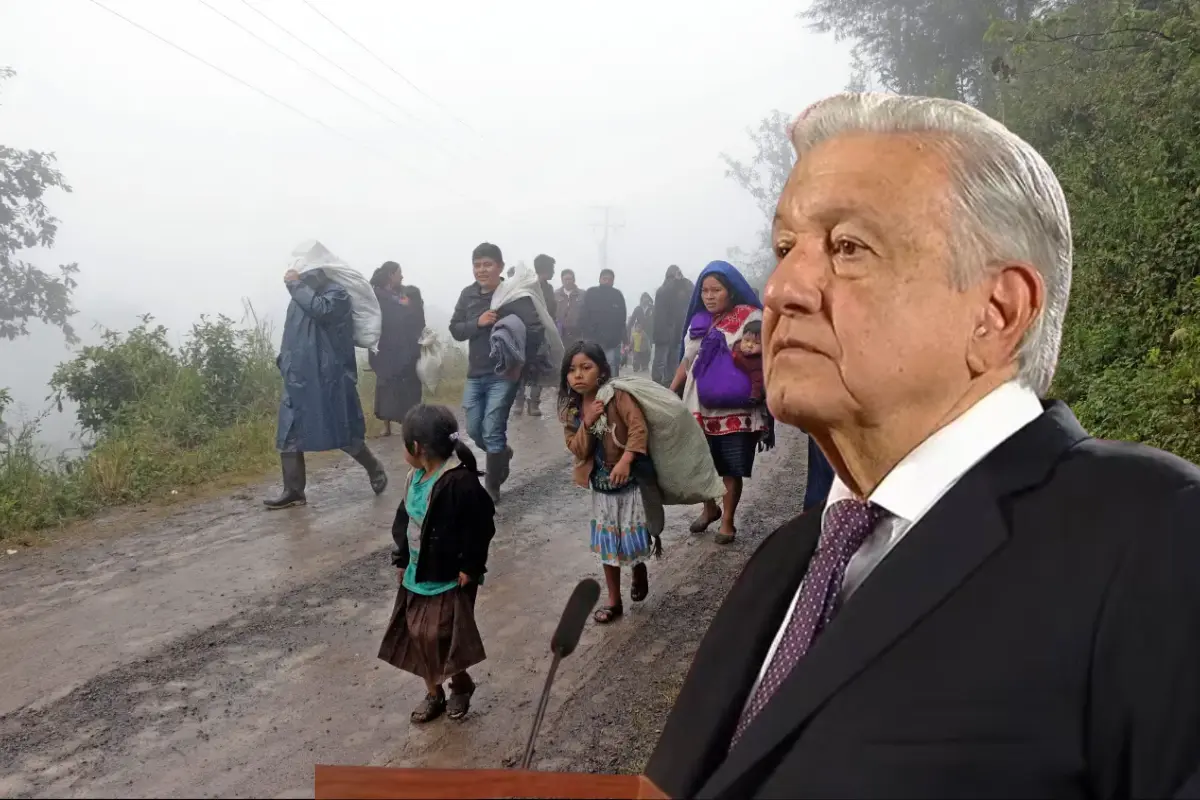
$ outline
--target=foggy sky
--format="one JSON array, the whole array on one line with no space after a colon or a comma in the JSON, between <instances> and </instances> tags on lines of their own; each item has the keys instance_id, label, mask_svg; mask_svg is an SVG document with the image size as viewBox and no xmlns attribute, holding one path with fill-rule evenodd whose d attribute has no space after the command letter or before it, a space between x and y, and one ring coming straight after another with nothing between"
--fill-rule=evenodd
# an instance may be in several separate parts
<instances>
[{"instance_id":1,"label":"foggy sky","mask_svg":"<svg viewBox=\"0 0 1200 800\"><path fill-rule=\"evenodd\" d=\"M761 222L751 198L725 177L719 154L750 155L747 129L776 107L791 113L847 84L847 48L806 30L796 16L804 0L744 0L705 4L667 0L587 4L535 0L398 3L381 0L313 0L313 4L447 109L434 105L297 0L248 0L391 101L387 102L298 44L238 0L207 1L399 124L392 124L299 68L193 0L101 0L104 4L334 128L339 136L165 45L85 0L1 0L0 61L19 73L0 88L0 143L55 152L74 193L46 198L62 223L56 249L25 256L44 267L77 260L81 267L75 325L87 341L96 323L124 330L149 311L180 340L201 313L241 316L243 296L278 322L288 301L281 279L292 247L314 237L367 275L384 260L396 260L430 303L449 312L460 289L471 281L469 252L484 239L500 244L510 265L546 251L592 286L599 270L597 206L610 205L624 228L610 238L610 262L629 301L660 283L667 264L678 263L689 276L733 246L752 247ZM69 356L56 332L41 330L28 339L0 343L0 386L9 385L28 413L40 409L53 366ZM50 425L52 439L74 422L69 418Z\"/></svg>"}]
</instances>

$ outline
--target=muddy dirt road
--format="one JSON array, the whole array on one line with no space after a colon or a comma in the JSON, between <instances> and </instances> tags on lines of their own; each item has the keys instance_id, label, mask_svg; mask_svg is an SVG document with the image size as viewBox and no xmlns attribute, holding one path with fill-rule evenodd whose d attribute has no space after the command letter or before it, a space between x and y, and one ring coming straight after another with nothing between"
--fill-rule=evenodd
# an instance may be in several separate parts
<instances>
[{"instance_id":1,"label":"muddy dirt road","mask_svg":"<svg viewBox=\"0 0 1200 800\"><path fill-rule=\"evenodd\" d=\"M0 796L311 797L313 764L342 763L407 766L492 767L513 763L522 748L548 663L548 642L563 604L577 580L600 573L586 545L587 494L572 487L559 429L552 420L520 419L512 427L517 459L497 521L486 586L480 593L478 618L490 659L473 673L480 685L468 720L413 727L407 717L421 696L421 683L374 658L395 591L395 572L388 566L389 531L405 471L396 440L377 447L394 480L391 489L374 499L359 468L347 458L310 473L309 507L269 515L258 507L270 484L188 506L151 520L130 511L96 524L92 533L0 561ZM561 668L538 751L542 768L637 771L648 755L702 633L740 566L764 534L798 510L804 480L802 436L781 432L779 448L760 459L757 478L747 484L739 543L725 549L685 532L691 509L669 510L664 559L651 565L651 596L614 625L588 628L576 654Z\"/></svg>"}]
</instances>

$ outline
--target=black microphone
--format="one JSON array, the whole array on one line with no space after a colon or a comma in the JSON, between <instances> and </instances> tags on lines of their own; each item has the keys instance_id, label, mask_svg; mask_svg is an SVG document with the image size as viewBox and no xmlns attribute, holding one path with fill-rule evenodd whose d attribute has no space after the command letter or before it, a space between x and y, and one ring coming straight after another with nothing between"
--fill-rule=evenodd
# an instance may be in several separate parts
<instances>
[{"instance_id":1,"label":"black microphone","mask_svg":"<svg viewBox=\"0 0 1200 800\"><path fill-rule=\"evenodd\" d=\"M571 655L577 647L588 618L599 599L601 590L597 581L589 578L583 580L576 586L566 604L557 627L551 639L551 650L553 657L536 713L524 756L521 765L521 769L528 769L532 760L535 742L547 707L551 688L561 659Z\"/></svg>"}]
</instances>

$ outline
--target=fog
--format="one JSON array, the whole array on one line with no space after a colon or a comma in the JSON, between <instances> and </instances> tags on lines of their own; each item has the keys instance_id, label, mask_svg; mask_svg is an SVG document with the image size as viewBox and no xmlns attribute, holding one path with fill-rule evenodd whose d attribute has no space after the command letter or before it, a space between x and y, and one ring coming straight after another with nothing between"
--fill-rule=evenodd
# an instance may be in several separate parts
<instances>
[{"instance_id":1,"label":"fog","mask_svg":"<svg viewBox=\"0 0 1200 800\"><path fill-rule=\"evenodd\" d=\"M101 0L105 5L310 117L290 110L85 0L9 0L0 5L0 63L18 72L0 88L0 143L54 152L74 192L46 198L61 223L56 249L23 254L44 268L76 260L81 266L75 325L86 342L96 340L95 326L128 329L145 312L169 327L178 342L201 314L242 316L242 297L279 323L288 299L281 279L293 246L314 237L366 274L385 260L397 260L430 304L448 315L461 288L471 282L470 250L484 239L499 244L511 265L545 251L591 286L600 270L601 206L612 208L608 259L630 304L661 282L666 266L677 262L690 276L734 246L753 248L762 221L750 197L726 177L719 154L751 155L746 129L775 108L792 112L845 86L850 73L847 48L808 30L796 16L802 0L742 0L708 5L670 1L581 4L535 0L416 3L348 0ZM43 409L53 367L70 355L59 333L38 327L29 338L0 343L0 386L10 386L25 416ZM360 99L355 101L256 40L210 9L205 2ZM61 444L74 424L69 413L47 420L46 441ZM256 8L347 71L338 69L269 23ZM381 64L314 11L313 5L384 60Z\"/></svg>"}]
</instances>

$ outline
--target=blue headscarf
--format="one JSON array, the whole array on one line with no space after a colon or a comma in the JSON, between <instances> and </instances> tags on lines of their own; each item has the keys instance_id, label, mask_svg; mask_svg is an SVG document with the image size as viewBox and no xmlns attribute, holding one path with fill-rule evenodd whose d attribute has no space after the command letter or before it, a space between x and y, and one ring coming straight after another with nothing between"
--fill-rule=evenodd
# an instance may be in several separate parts
<instances>
[{"instance_id":1,"label":"blue headscarf","mask_svg":"<svg viewBox=\"0 0 1200 800\"><path fill-rule=\"evenodd\" d=\"M730 291L731 308L737 305L747 305L762 311L763 305L757 294L737 268L725 261L718 260L709 263L701 272L696 281L692 297L686 313L683 341L681 341L678 362L682 361L692 319L701 311L705 310L701 297L703 282L709 276L716 275L721 277Z\"/></svg>"}]
</instances>

